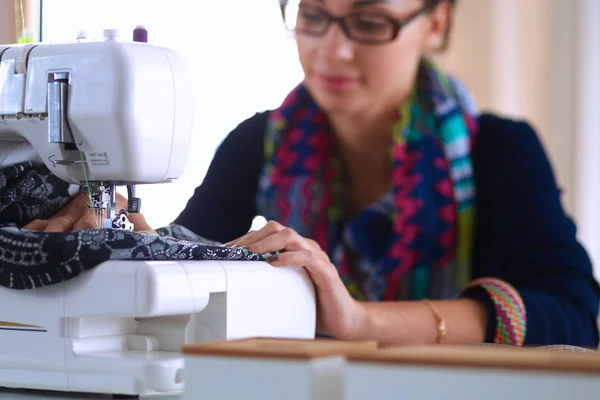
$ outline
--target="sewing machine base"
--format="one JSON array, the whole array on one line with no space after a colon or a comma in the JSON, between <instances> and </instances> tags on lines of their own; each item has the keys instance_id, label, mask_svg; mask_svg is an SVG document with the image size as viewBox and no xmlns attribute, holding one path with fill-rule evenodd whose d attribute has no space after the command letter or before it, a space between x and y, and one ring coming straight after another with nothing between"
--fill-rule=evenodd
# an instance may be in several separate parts
<instances>
[{"instance_id":1,"label":"sewing machine base","mask_svg":"<svg viewBox=\"0 0 600 400\"><path fill-rule=\"evenodd\" d=\"M141 395L182 392L184 387L184 360L180 350L183 345L202 341L259 337L315 338L316 308L314 287L304 269L295 267L277 268L263 262L235 261L122 261L110 261L67 282L34 290L22 291L0 288L0 303L16 305L0 310L0 387L124 395Z\"/></svg>"},{"instance_id":2,"label":"sewing machine base","mask_svg":"<svg viewBox=\"0 0 600 400\"><path fill-rule=\"evenodd\" d=\"M47 399L47 397L40 397L48 395L48 391L28 389L17 389L4 387L0 387L0 398L6 398L8 394L12 394L19 398L35 399L36 398ZM97 393L72 392L65 392L55 391L51 393L51 399L58 398L56 399L63 398L58 396L64 396L64 399L79 399L77 398L86 399L97 399L99 398ZM111 397L114 399L145 399L146 396L122 394L114 394L110 395L100 395L102 399ZM159 395L158 399L163 400L179 400L183 394L179 393L172 393L174 394ZM155 396L149 397L154 399Z\"/></svg>"},{"instance_id":3,"label":"sewing machine base","mask_svg":"<svg viewBox=\"0 0 600 400\"><path fill-rule=\"evenodd\" d=\"M94 364L98 372L94 373L90 371L86 373L66 372L62 373L38 371L0 370L2 377L2 386L21 389L37 389L86 393L110 394L120 398L133 398L149 394L176 392L182 392L184 365L182 358L175 352L161 352L164 354L152 354L158 359L154 360L145 360L143 352L127 351L113 352L98 353L94 356L82 357L79 361ZM156 386L155 382L161 384L166 389L169 384L173 386L173 390L147 390L149 386ZM109 370L121 370L122 376ZM6 382L11 382L9 387Z\"/></svg>"}]
</instances>

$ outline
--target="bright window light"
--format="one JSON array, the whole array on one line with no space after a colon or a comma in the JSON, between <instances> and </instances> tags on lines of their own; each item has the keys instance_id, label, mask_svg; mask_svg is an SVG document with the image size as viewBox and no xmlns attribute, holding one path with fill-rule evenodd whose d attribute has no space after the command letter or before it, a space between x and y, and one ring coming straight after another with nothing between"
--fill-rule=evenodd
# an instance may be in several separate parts
<instances>
[{"instance_id":1,"label":"bright window light","mask_svg":"<svg viewBox=\"0 0 600 400\"><path fill-rule=\"evenodd\" d=\"M120 30L122 40L131 41L135 25L144 25L149 32L148 42L171 48L184 57L192 73L195 101L195 122L189 158L185 173L178 182L161 185L147 185L138 187L138 193L142 200L142 212L153 227L164 226L173 221L186 204L193 191L202 181L216 149L225 136L242 121L257 112L278 107L287 93L300 82L303 76L298 60L294 41L285 30L277 0L189 1L176 0L169 2L149 0L45 0L42 4L42 42L73 42L82 30L87 33L87 37L102 40L102 31L108 28Z\"/></svg>"}]
</instances>

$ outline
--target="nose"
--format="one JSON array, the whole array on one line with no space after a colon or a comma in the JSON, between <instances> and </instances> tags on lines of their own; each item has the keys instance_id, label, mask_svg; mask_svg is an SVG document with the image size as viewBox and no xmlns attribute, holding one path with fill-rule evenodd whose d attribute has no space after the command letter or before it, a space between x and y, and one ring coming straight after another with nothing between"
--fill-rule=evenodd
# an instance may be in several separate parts
<instances>
[{"instance_id":1,"label":"nose","mask_svg":"<svg viewBox=\"0 0 600 400\"><path fill-rule=\"evenodd\" d=\"M345 61L351 61L354 57L354 43L348 38L339 24L333 23L322 38L322 44L321 48L325 56L339 59Z\"/></svg>"}]
</instances>

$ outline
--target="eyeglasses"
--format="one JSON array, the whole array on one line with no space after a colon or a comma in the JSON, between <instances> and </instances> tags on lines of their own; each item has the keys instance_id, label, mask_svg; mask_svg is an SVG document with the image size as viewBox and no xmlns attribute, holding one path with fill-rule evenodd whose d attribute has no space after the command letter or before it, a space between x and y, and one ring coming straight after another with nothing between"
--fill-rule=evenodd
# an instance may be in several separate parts
<instances>
[{"instance_id":1,"label":"eyeglasses","mask_svg":"<svg viewBox=\"0 0 600 400\"><path fill-rule=\"evenodd\" d=\"M287 30L312 36L321 36L325 34L332 23L338 23L344 33L349 39L358 43L374 45L385 44L395 40L398 36L401 29L422 14L431 10L435 2L427 1L424 6L403 20L395 19L385 15L369 12L352 12L344 16L333 16L322 8L303 4L297 0L280 0L282 16Z\"/></svg>"}]
</instances>

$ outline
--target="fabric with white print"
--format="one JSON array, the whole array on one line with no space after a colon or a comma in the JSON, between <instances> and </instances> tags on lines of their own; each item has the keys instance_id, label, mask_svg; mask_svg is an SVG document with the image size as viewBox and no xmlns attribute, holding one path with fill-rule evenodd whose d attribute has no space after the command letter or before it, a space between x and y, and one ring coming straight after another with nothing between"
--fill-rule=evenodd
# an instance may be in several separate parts
<instances>
[{"instance_id":1,"label":"fabric with white print","mask_svg":"<svg viewBox=\"0 0 600 400\"><path fill-rule=\"evenodd\" d=\"M70 280L110 260L220 260L257 261L264 260L268 255L258 255L242 248L230 248L196 235L183 226L173 225L157 229L159 236L120 229L102 229L66 232L46 232L26 230L24 226L35 219L48 219L59 211L70 199L69 185L53 175L47 167L30 161L0 168L0 286L17 290L32 289L56 284Z\"/></svg>"}]
</instances>

